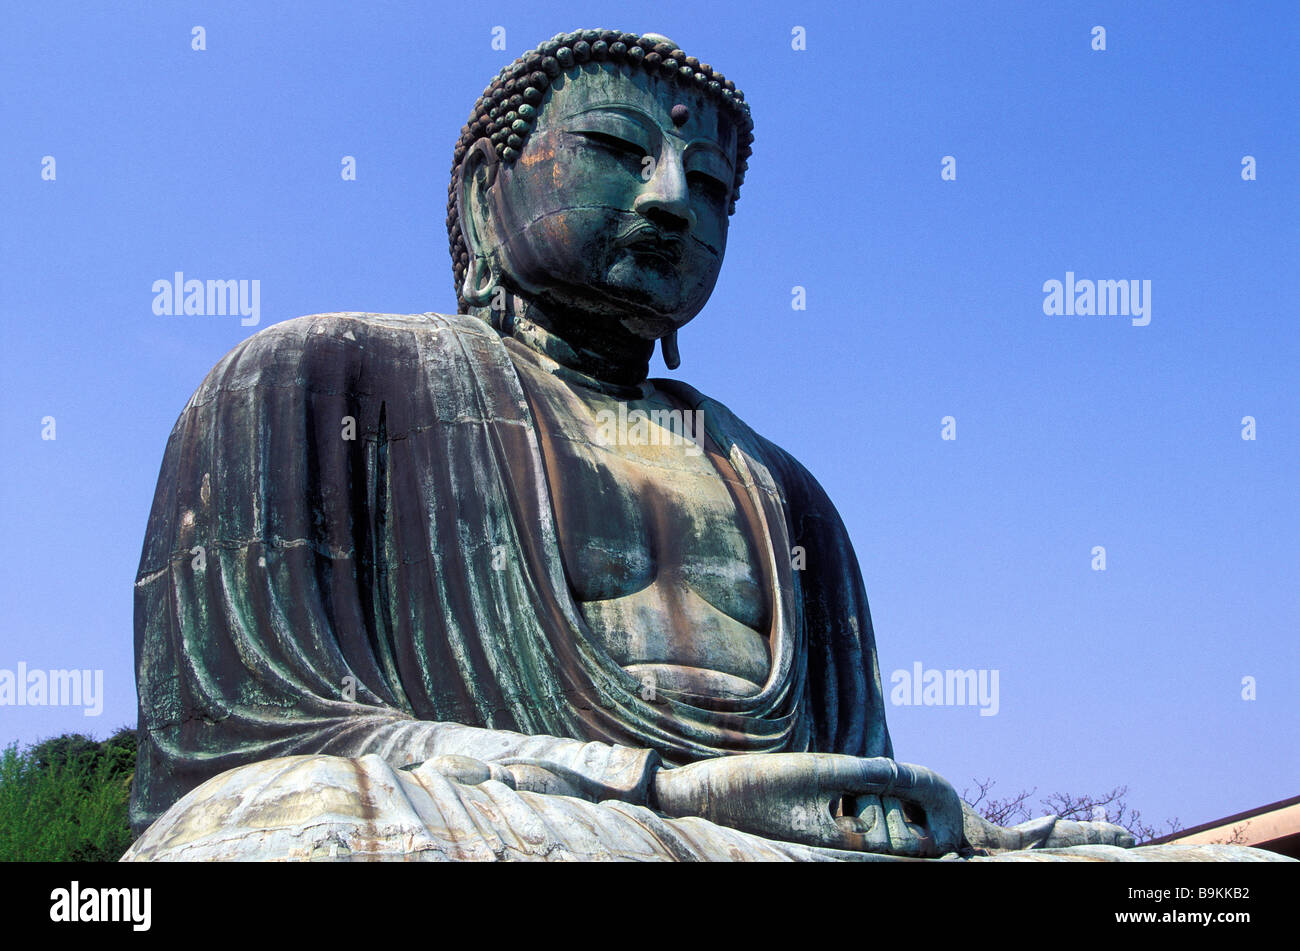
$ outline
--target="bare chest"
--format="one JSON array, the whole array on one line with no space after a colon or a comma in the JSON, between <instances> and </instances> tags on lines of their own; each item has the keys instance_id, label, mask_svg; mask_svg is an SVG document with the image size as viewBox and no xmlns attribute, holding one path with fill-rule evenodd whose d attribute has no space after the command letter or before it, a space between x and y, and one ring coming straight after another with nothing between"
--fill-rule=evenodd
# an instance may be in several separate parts
<instances>
[{"instance_id":1,"label":"bare chest","mask_svg":"<svg viewBox=\"0 0 1300 951\"><path fill-rule=\"evenodd\" d=\"M524 365L519 368L538 429L566 574L573 593L590 625L616 660L631 670L689 667L737 678L735 693L764 681L769 664L767 636L771 617L755 530L757 519L749 495L704 432L703 420L662 394L653 393L643 400L624 400L566 383Z\"/></svg>"}]
</instances>

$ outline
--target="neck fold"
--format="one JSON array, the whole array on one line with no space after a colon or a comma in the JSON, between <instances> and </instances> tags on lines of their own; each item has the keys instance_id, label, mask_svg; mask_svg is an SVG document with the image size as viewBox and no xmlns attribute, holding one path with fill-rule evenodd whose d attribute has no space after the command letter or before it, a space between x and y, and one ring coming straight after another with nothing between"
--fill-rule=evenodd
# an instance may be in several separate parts
<instances>
[{"instance_id":1,"label":"neck fold","mask_svg":"<svg viewBox=\"0 0 1300 951\"><path fill-rule=\"evenodd\" d=\"M503 313L480 307L475 314L486 320L506 336L511 337L577 375L617 387L636 387L647 379L655 343L632 335L614 316L598 318L575 314L562 316L547 313L537 303L509 293Z\"/></svg>"}]
</instances>

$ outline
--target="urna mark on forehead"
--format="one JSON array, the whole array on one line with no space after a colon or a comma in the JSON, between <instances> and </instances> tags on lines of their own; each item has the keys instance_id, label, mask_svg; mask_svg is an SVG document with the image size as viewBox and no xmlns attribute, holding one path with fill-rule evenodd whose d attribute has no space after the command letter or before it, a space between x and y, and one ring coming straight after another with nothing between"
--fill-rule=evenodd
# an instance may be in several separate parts
<instances>
[{"instance_id":1,"label":"urna mark on forehead","mask_svg":"<svg viewBox=\"0 0 1300 951\"><path fill-rule=\"evenodd\" d=\"M628 71L612 64L590 63L557 76L539 107L536 128L538 132L567 127L585 114L607 112L626 115L652 124L663 134L716 151L732 169L736 160L737 131L734 123L715 102L701 92L641 71Z\"/></svg>"}]
</instances>

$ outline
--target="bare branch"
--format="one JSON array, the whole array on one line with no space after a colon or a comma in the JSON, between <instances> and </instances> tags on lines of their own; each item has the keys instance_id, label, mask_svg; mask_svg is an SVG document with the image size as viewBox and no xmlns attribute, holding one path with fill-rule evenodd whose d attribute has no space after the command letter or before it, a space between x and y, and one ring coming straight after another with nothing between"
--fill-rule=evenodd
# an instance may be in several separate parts
<instances>
[{"instance_id":1,"label":"bare branch","mask_svg":"<svg viewBox=\"0 0 1300 951\"><path fill-rule=\"evenodd\" d=\"M1035 790L1025 791L1004 799L993 797L990 792L996 784L992 779L975 780L976 794L972 799L969 788L963 790L962 798L987 820L1001 826L1011 826L1043 814L1055 815L1063 819L1079 821L1102 821L1121 826L1133 834L1140 844L1166 834L1172 834L1182 828L1176 817L1154 825L1143 819L1140 811L1131 807L1127 801L1128 786L1118 786L1105 793L1077 795L1057 792L1040 799L1041 811L1032 811L1028 803ZM1234 843L1239 836L1238 830L1234 830Z\"/></svg>"},{"instance_id":2,"label":"bare branch","mask_svg":"<svg viewBox=\"0 0 1300 951\"><path fill-rule=\"evenodd\" d=\"M981 780L975 779L979 794L971 799L969 795L969 789L963 790L962 798L983 817L994 824L1002 826L1011 826L1027 820L1033 817L1025 804L1037 789L1022 792L1004 799L994 798L988 794L996 782L990 779Z\"/></svg>"}]
</instances>

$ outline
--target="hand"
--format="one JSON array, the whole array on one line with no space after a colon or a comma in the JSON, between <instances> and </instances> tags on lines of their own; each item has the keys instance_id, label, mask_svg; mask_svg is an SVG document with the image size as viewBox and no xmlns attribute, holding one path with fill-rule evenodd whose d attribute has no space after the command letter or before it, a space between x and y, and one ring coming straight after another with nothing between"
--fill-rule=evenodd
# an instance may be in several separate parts
<instances>
[{"instance_id":1,"label":"hand","mask_svg":"<svg viewBox=\"0 0 1300 951\"><path fill-rule=\"evenodd\" d=\"M511 788L515 788L514 776L506 769L498 765L487 763L472 757L460 755L438 755L425 760L419 764L413 764L404 768L416 775L435 773L446 779L466 785L478 785L489 780L495 780L503 783Z\"/></svg>"},{"instance_id":2,"label":"hand","mask_svg":"<svg viewBox=\"0 0 1300 951\"><path fill-rule=\"evenodd\" d=\"M598 790L592 791L593 784L582 776L552 763L518 758L492 762L486 762L463 755L437 755L412 768L417 775L432 771L447 779L466 785L478 785L489 780L497 781L516 791L568 796L596 801Z\"/></svg>"},{"instance_id":3,"label":"hand","mask_svg":"<svg viewBox=\"0 0 1300 951\"><path fill-rule=\"evenodd\" d=\"M962 808L959 796L944 779L928 769L887 759L820 753L742 754L707 760L674 769L662 769L654 775L654 806L671 817L698 816L722 825L774 839L830 848L918 857L935 857L958 849L962 841Z\"/></svg>"}]
</instances>

